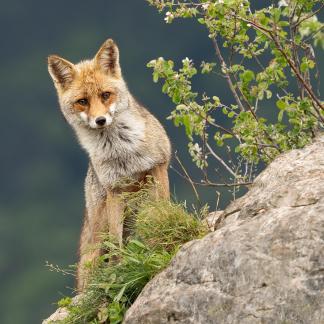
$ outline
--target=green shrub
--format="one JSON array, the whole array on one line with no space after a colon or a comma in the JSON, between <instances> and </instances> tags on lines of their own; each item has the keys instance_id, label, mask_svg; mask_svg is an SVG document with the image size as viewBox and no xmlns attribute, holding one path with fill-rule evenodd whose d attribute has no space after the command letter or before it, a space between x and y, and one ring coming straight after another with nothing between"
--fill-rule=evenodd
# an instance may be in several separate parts
<instances>
[{"instance_id":1,"label":"green shrub","mask_svg":"<svg viewBox=\"0 0 324 324\"><path fill-rule=\"evenodd\" d=\"M315 45L319 50L324 50L324 24L317 18L324 7L323 0L291 0L269 1L229 0L173 0L146 0L166 15L164 21L170 25L175 19L193 19L204 26L213 46L211 50L215 58L208 62L203 61L195 64L187 56L178 67L172 60L161 57L148 62L148 67L153 68L153 82L162 81L162 92L170 97L174 105L169 117L176 126L183 126L188 139L188 149L193 161L202 172L201 180L193 180L183 171L183 176L193 184L213 187L247 185L251 183L262 165L270 162L280 153L291 149L303 147L312 140L318 129L324 125L324 105L319 93L319 70L317 66ZM192 88L192 81L198 73L222 76L224 86L210 95L203 90L199 93ZM225 90L232 95L232 104L224 104L221 97ZM214 160L222 172L215 173L215 168L208 168ZM197 43L193 39L193 47Z\"/></svg>"}]
</instances>

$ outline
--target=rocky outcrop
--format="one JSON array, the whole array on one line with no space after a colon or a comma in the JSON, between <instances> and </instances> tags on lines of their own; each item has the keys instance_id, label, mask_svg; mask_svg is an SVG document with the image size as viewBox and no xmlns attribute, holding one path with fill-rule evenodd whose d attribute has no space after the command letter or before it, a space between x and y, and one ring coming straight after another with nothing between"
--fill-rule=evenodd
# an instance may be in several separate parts
<instances>
[{"instance_id":1,"label":"rocky outcrop","mask_svg":"<svg viewBox=\"0 0 324 324\"><path fill-rule=\"evenodd\" d=\"M65 319L68 315L69 314L68 310L64 307L60 307L48 318L41 323L44 324L49 324L61 321Z\"/></svg>"},{"instance_id":2,"label":"rocky outcrop","mask_svg":"<svg viewBox=\"0 0 324 324\"><path fill-rule=\"evenodd\" d=\"M214 218L215 231L202 239L190 242L180 250L168 268L153 279L145 288L127 313L124 322L126 324L181 323L185 324L230 323L250 324L255 323L309 323L316 324L324 323L324 136L320 136L314 143L301 150L295 150L280 156L264 171L258 176L249 192L244 196L234 202L223 212L217 212Z\"/></svg>"},{"instance_id":3,"label":"rocky outcrop","mask_svg":"<svg viewBox=\"0 0 324 324\"><path fill-rule=\"evenodd\" d=\"M53 324L58 323L63 320L66 319L69 314L69 312L67 308L65 307L60 307L48 318L42 321L42 324ZM78 301L82 298L82 294L79 294L72 298L71 305L77 305Z\"/></svg>"}]
</instances>

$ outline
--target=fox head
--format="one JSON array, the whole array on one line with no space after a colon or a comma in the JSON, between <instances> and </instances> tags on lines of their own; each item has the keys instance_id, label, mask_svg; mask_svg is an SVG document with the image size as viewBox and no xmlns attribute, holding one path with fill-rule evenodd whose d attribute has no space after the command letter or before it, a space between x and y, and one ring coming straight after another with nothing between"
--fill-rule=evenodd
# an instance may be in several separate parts
<instances>
[{"instance_id":1,"label":"fox head","mask_svg":"<svg viewBox=\"0 0 324 324\"><path fill-rule=\"evenodd\" d=\"M78 125L93 129L100 129L108 126L113 122L114 116L120 110L125 109L128 103L127 88L122 76L119 60L119 51L117 46L112 39L108 39L100 48L95 57L91 60L82 61L78 64L74 64L56 55L50 55L48 58L48 69L57 91L62 112L69 123L73 126Z\"/></svg>"}]
</instances>

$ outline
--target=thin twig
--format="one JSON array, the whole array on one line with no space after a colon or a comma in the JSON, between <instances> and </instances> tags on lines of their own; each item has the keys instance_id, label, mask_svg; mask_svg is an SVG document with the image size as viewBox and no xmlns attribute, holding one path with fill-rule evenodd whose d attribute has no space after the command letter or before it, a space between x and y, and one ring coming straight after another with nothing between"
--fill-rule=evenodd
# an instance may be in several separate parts
<instances>
[{"instance_id":1,"label":"thin twig","mask_svg":"<svg viewBox=\"0 0 324 324\"><path fill-rule=\"evenodd\" d=\"M229 134L236 138L237 138L237 135L235 134L231 131L216 123L209 120L207 120L207 123L224 131L224 132Z\"/></svg>"},{"instance_id":2,"label":"thin twig","mask_svg":"<svg viewBox=\"0 0 324 324\"><path fill-rule=\"evenodd\" d=\"M220 209L218 209L220 200L221 193L218 191L216 191L217 198L216 199L216 208L215 209L216 211Z\"/></svg>"},{"instance_id":3,"label":"thin twig","mask_svg":"<svg viewBox=\"0 0 324 324\"><path fill-rule=\"evenodd\" d=\"M194 183L188 173L181 161L177 154L178 153L175 153L175 157L177 161L181 167L187 178L192 187L198 202L200 203L201 202L200 199L199 195L195 187Z\"/></svg>"},{"instance_id":4,"label":"thin twig","mask_svg":"<svg viewBox=\"0 0 324 324\"><path fill-rule=\"evenodd\" d=\"M253 184L253 182L245 182L227 183L216 183L208 181L209 182L205 182L197 183L199 182L194 182L194 184L202 186L219 187L234 187L245 186L249 186Z\"/></svg>"},{"instance_id":5,"label":"thin twig","mask_svg":"<svg viewBox=\"0 0 324 324\"><path fill-rule=\"evenodd\" d=\"M300 67L299 69L300 63L298 52L296 45L295 39L295 35L297 31L297 26L293 26L293 17L294 17L297 6L297 2L292 13L289 17L289 29L292 48L292 56L295 62L299 72L300 72ZM302 100L304 97L304 89L299 79L297 77L297 84Z\"/></svg>"},{"instance_id":6,"label":"thin twig","mask_svg":"<svg viewBox=\"0 0 324 324\"><path fill-rule=\"evenodd\" d=\"M312 40L314 36L323 30L324 30L324 25L322 26L317 30L312 33L305 39L303 41L306 43L311 40Z\"/></svg>"},{"instance_id":7,"label":"thin twig","mask_svg":"<svg viewBox=\"0 0 324 324\"><path fill-rule=\"evenodd\" d=\"M293 28L297 28L301 23L317 14L318 13L324 8L324 2L319 8L307 16L302 19L301 19L294 24L293 27Z\"/></svg>"},{"instance_id":8,"label":"thin twig","mask_svg":"<svg viewBox=\"0 0 324 324\"><path fill-rule=\"evenodd\" d=\"M189 178L185 175L184 175L172 166L170 168L175 172L182 178L194 185L208 187L232 187L245 186L249 186L253 184L253 182L245 182L227 183L217 183L207 180L209 181L203 181L201 182L193 181L192 178L190 182Z\"/></svg>"},{"instance_id":9,"label":"thin twig","mask_svg":"<svg viewBox=\"0 0 324 324\"><path fill-rule=\"evenodd\" d=\"M230 89L241 111L245 111L245 109L237 93L233 84L230 76L228 72L227 71L227 67L225 62L223 58L217 42L215 38L211 40L212 41L216 54L221 64L221 66L225 71L224 76L226 79Z\"/></svg>"},{"instance_id":10,"label":"thin twig","mask_svg":"<svg viewBox=\"0 0 324 324\"><path fill-rule=\"evenodd\" d=\"M315 104L314 103L314 108L318 113L319 116L323 123L324 121L324 120L320 113L320 111L316 108L316 104L320 109L324 110L324 106L316 96L313 92L311 88L307 83L299 72L297 67L296 67L294 63L287 55L280 45L276 37L271 34L271 37L275 43L278 49L284 57L294 73L301 82L311 98Z\"/></svg>"},{"instance_id":11,"label":"thin twig","mask_svg":"<svg viewBox=\"0 0 324 324\"><path fill-rule=\"evenodd\" d=\"M225 163L223 159L216 154L208 143L206 143L206 145L213 157L223 165L226 170L234 176L234 178L237 178L237 174Z\"/></svg>"},{"instance_id":12,"label":"thin twig","mask_svg":"<svg viewBox=\"0 0 324 324\"><path fill-rule=\"evenodd\" d=\"M206 116L204 120L203 133L203 138L202 153L204 162L202 171L204 176L204 179L206 179L208 178L207 171L207 156L206 151L207 133L207 121L208 115L206 112Z\"/></svg>"}]
</instances>

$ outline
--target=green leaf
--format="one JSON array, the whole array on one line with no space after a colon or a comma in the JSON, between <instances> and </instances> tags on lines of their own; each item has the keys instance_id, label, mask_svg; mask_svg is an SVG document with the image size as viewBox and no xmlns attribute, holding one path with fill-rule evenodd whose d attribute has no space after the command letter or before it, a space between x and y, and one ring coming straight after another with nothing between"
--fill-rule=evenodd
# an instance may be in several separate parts
<instances>
[{"instance_id":1,"label":"green leaf","mask_svg":"<svg viewBox=\"0 0 324 324\"><path fill-rule=\"evenodd\" d=\"M182 120L183 124L185 127L186 135L189 137L193 136L192 135L192 129L190 121L190 116L188 115L184 115Z\"/></svg>"},{"instance_id":2,"label":"green leaf","mask_svg":"<svg viewBox=\"0 0 324 324\"><path fill-rule=\"evenodd\" d=\"M312 69L315 67L315 62L312 60L308 60L308 66L311 70Z\"/></svg>"},{"instance_id":3,"label":"green leaf","mask_svg":"<svg viewBox=\"0 0 324 324\"><path fill-rule=\"evenodd\" d=\"M220 139L216 141L217 146L222 147L224 144L223 140L221 139Z\"/></svg>"},{"instance_id":4,"label":"green leaf","mask_svg":"<svg viewBox=\"0 0 324 324\"><path fill-rule=\"evenodd\" d=\"M203 18L199 18L197 19L200 24L205 24L205 19Z\"/></svg>"},{"instance_id":5,"label":"green leaf","mask_svg":"<svg viewBox=\"0 0 324 324\"><path fill-rule=\"evenodd\" d=\"M72 300L73 299L69 297L65 297L61 299L58 302L58 306L61 307L67 307L67 306L71 305Z\"/></svg>"},{"instance_id":6,"label":"green leaf","mask_svg":"<svg viewBox=\"0 0 324 324\"><path fill-rule=\"evenodd\" d=\"M115 302L121 301L120 300L122 297L124 293L127 286L126 283L121 289L114 299Z\"/></svg>"},{"instance_id":7,"label":"green leaf","mask_svg":"<svg viewBox=\"0 0 324 324\"><path fill-rule=\"evenodd\" d=\"M169 86L167 82L165 82L162 88L162 92L164 93L167 93Z\"/></svg>"},{"instance_id":8,"label":"green leaf","mask_svg":"<svg viewBox=\"0 0 324 324\"><path fill-rule=\"evenodd\" d=\"M272 97L272 92L270 90L266 90L266 98L269 99Z\"/></svg>"},{"instance_id":9,"label":"green leaf","mask_svg":"<svg viewBox=\"0 0 324 324\"><path fill-rule=\"evenodd\" d=\"M158 82L159 78L159 73L156 71L154 71L153 74L153 80L156 84Z\"/></svg>"},{"instance_id":10,"label":"green leaf","mask_svg":"<svg viewBox=\"0 0 324 324\"><path fill-rule=\"evenodd\" d=\"M280 109L285 109L286 108L286 104L283 100L279 100L276 102L276 106Z\"/></svg>"},{"instance_id":11,"label":"green leaf","mask_svg":"<svg viewBox=\"0 0 324 324\"><path fill-rule=\"evenodd\" d=\"M244 72L240 74L240 78L243 82L248 83L252 81L254 78L255 80L255 75L253 71L249 70L248 70L244 71Z\"/></svg>"},{"instance_id":12,"label":"green leaf","mask_svg":"<svg viewBox=\"0 0 324 324\"><path fill-rule=\"evenodd\" d=\"M303 73L307 71L308 70L308 66L307 62L303 62L302 64L301 62L300 69L302 73L303 71Z\"/></svg>"},{"instance_id":13,"label":"green leaf","mask_svg":"<svg viewBox=\"0 0 324 324\"><path fill-rule=\"evenodd\" d=\"M141 242L137 240L133 239L128 243L132 243L130 244L135 245L138 247L144 250L146 249L146 246Z\"/></svg>"},{"instance_id":14,"label":"green leaf","mask_svg":"<svg viewBox=\"0 0 324 324\"><path fill-rule=\"evenodd\" d=\"M273 17L275 22L278 22L280 20L281 10L278 8L273 8L272 11Z\"/></svg>"},{"instance_id":15,"label":"green leaf","mask_svg":"<svg viewBox=\"0 0 324 324\"><path fill-rule=\"evenodd\" d=\"M172 97L172 101L176 104L179 104L181 101L180 91L177 87L177 89L175 89Z\"/></svg>"},{"instance_id":16,"label":"green leaf","mask_svg":"<svg viewBox=\"0 0 324 324\"><path fill-rule=\"evenodd\" d=\"M219 97L215 96L212 97L212 98L214 101L214 105L219 106L220 105L220 101Z\"/></svg>"}]
</instances>

